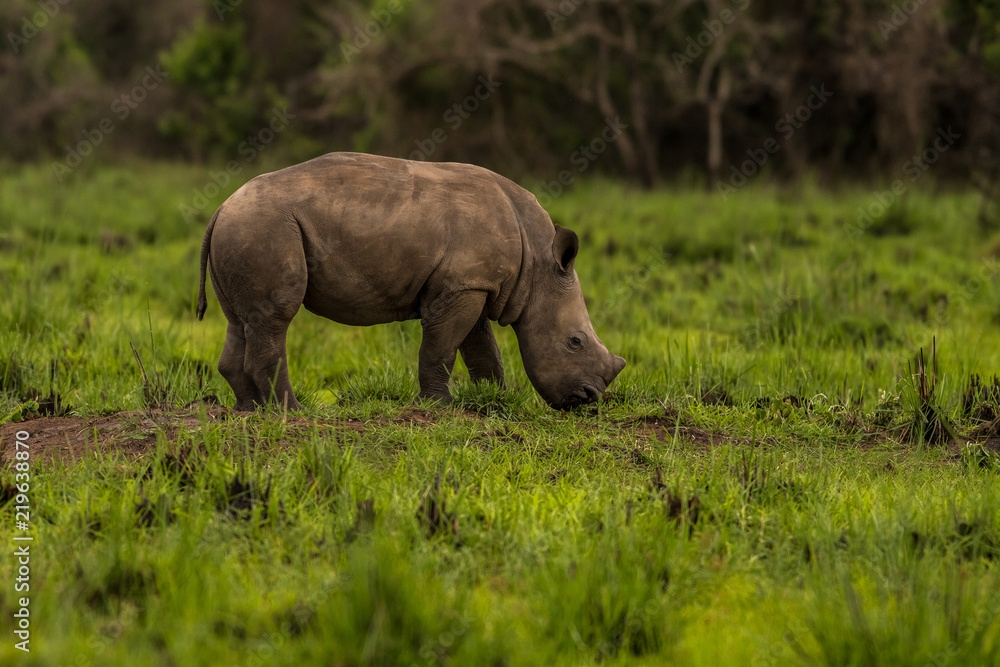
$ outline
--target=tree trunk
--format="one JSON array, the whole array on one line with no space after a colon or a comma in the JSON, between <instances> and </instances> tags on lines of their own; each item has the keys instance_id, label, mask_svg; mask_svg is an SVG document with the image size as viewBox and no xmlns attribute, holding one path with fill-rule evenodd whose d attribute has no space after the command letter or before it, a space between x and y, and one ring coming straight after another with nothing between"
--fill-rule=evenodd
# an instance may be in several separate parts
<instances>
[{"instance_id":1,"label":"tree trunk","mask_svg":"<svg viewBox=\"0 0 1000 667\"><path fill-rule=\"evenodd\" d=\"M723 144L722 116L730 94L730 76L728 67L723 64L720 68L719 77L715 93L706 101L707 113L707 165L708 179L706 185L709 190L721 179L722 173Z\"/></svg>"}]
</instances>

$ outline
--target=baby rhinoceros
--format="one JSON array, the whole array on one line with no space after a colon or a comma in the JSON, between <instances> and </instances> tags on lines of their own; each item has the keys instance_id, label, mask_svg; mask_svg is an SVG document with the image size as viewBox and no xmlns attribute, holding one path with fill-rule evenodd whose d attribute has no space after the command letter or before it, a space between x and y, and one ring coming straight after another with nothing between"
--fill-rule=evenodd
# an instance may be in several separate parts
<instances>
[{"instance_id":1,"label":"baby rhinoceros","mask_svg":"<svg viewBox=\"0 0 1000 667\"><path fill-rule=\"evenodd\" d=\"M288 378L285 332L300 306L342 324L364 326L420 318L422 329L418 373L421 397L450 402L448 383L459 350L474 381L503 382L503 366L489 321L513 326L529 380L547 403L560 410L597 400L627 363L608 351L593 330L574 267L579 241L574 231L555 226L532 194L494 172L468 164L420 162L354 153L333 153L252 179L225 201L209 222L201 250L201 279L197 313L201 320L206 308L205 275L209 259L212 283L229 325L218 368L235 393L237 410L249 410L270 400L294 410L300 407Z\"/></svg>"}]
</instances>

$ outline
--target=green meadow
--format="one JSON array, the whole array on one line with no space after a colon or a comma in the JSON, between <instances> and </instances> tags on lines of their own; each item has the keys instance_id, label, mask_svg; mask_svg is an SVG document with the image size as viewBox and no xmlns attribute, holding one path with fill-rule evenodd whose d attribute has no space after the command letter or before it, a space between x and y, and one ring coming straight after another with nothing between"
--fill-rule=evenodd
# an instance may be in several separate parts
<instances>
[{"instance_id":1,"label":"green meadow","mask_svg":"<svg viewBox=\"0 0 1000 667\"><path fill-rule=\"evenodd\" d=\"M204 168L141 163L77 171L58 184L47 166L0 169L0 533L0 628L0 665L92 665L973 665L1000 664L1000 434L1000 262L1000 229L983 220L980 195L920 179L887 206L880 187L831 189L752 183L729 196L681 186L646 191L599 178L578 183L546 206L555 222L578 231L582 244L576 266L597 334L629 363L600 403L563 413L546 407L526 379L512 330L494 325L507 371L507 389L473 385L459 361L448 408L415 403L419 322L352 329L300 311L288 335L289 370L304 412L232 413L233 394L215 368L225 335L225 319L212 293L204 322L194 317L201 238L213 210L240 184L230 183L193 217L182 213L211 182ZM29 529L16 529L16 437L27 431ZM15 612L30 598L30 653L17 649ZM15 592L20 545L30 544L30 591Z\"/></svg>"}]
</instances>

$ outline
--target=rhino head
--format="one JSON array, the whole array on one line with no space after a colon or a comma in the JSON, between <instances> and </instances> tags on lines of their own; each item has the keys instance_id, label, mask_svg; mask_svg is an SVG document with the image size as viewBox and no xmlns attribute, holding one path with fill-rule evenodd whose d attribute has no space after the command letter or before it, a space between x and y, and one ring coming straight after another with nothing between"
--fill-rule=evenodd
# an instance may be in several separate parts
<instances>
[{"instance_id":1,"label":"rhino head","mask_svg":"<svg viewBox=\"0 0 1000 667\"><path fill-rule=\"evenodd\" d=\"M533 386L552 408L565 409L596 401L626 365L626 359L609 352L595 332L590 320L574 265L579 247L578 237L573 231L556 225L551 250L543 247L535 259L530 295L518 320L513 325L526 372Z\"/></svg>"}]
</instances>

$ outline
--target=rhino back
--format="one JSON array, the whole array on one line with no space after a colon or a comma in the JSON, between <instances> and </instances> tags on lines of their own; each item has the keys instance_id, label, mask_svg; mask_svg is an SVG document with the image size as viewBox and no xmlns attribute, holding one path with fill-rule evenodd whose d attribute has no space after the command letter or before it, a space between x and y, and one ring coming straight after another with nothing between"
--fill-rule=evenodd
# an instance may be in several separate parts
<instances>
[{"instance_id":1,"label":"rhino back","mask_svg":"<svg viewBox=\"0 0 1000 667\"><path fill-rule=\"evenodd\" d=\"M488 170L465 164L418 162L350 153L334 153L251 180L224 205L263 235L266 228L297 223L309 275L304 304L315 313L346 324L366 325L407 319L419 313L421 304L452 291L479 290L488 292L487 309L499 312L512 292L522 266L523 238L519 215L509 193L512 183Z\"/></svg>"}]
</instances>

